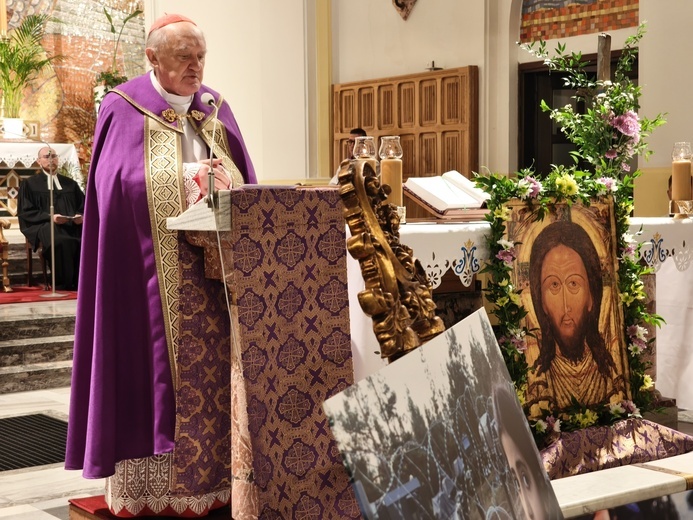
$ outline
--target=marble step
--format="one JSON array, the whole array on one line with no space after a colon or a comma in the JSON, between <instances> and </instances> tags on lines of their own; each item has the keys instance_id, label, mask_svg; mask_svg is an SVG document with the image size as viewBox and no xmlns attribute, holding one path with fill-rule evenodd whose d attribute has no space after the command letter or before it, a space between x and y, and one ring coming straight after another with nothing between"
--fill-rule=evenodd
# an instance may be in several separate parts
<instances>
[{"instance_id":1,"label":"marble step","mask_svg":"<svg viewBox=\"0 0 693 520\"><path fill-rule=\"evenodd\" d=\"M32 338L41 338L70 335L74 334L75 316L72 314L55 316L22 317L17 319L9 318L0 320L0 342Z\"/></svg>"},{"instance_id":2,"label":"marble step","mask_svg":"<svg viewBox=\"0 0 693 520\"><path fill-rule=\"evenodd\" d=\"M64 335L42 338L30 338L2 341L0 341L0 367L16 366L59 361L68 361L72 359L73 348L74 344L74 335Z\"/></svg>"},{"instance_id":3,"label":"marble step","mask_svg":"<svg viewBox=\"0 0 693 520\"><path fill-rule=\"evenodd\" d=\"M0 367L0 394L55 388L70 386L71 381L72 361L61 361L38 363L27 365Z\"/></svg>"}]
</instances>

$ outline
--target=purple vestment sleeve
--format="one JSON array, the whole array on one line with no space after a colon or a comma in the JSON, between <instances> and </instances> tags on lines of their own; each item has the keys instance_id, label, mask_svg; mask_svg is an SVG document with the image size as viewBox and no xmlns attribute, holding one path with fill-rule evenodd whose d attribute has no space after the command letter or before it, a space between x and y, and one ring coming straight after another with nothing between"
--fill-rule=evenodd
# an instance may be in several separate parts
<instances>
[{"instance_id":1,"label":"purple vestment sleeve","mask_svg":"<svg viewBox=\"0 0 693 520\"><path fill-rule=\"evenodd\" d=\"M172 451L174 446L175 402L149 212L145 174L145 117L153 117L161 122L161 112L169 107L153 87L147 74L118 87L122 94L108 93L101 106L95 133L91 167L88 179L83 229L68 436L65 469L82 469L85 478L102 478L113 474L116 461L139 458ZM219 118L227 128L229 145L237 166L248 182L256 183L255 173L237 124L229 107L224 102L219 111ZM212 108L200 103L202 92L216 93L204 87L195 96L191 108L211 115ZM167 123L174 130L177 123Z\"/></svg>"}]
</instances>

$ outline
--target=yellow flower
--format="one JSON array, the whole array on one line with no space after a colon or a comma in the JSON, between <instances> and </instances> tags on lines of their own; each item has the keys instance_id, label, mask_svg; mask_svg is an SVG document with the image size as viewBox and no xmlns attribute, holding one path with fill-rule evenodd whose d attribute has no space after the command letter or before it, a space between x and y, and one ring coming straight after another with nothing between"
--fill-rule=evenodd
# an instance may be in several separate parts
<instances>
[{"instance_id":1,"label":"yellow flower","mask_svg":"<svg viewBox=\"0 0 693 520\"><path fill-rule=\"evenodd\" d=\"M504 205L495 210L494 213L494 217L500 219L504 221L506 221L510 220L510 216L511 212L510 208Z\"/></svg>"},{"instance_id":2,"label":"yellow flower","mask_svg":"<svg viewBox=\"0 0 693 520\"><path fill-rule=\"evenodd\" d=\"M510 301L514 304L518 306L521 306L522 303L520 298L519 294L512 292L509 296Z\"/></svg>"},{"instance_id":3,"label":"yellow flower","mask_svg":"<svg viewBox=\"0 0 693 520\"><path fill-rule=\"evenodd\" d=\"M578 185L574 178L568 174L564 174L556 179L556 185L559 191L564 194L569 196L577 194L579 190Z\"/></svg>"},{"instance_id":4,"label":"yellow flower","mask_svg":"<svg viewBox=\"0 0 693 520\"><path fill-rule=\"evenodd\" d=\"M654 387L654 382L651 377L650 375L645 374L643 379L643 383L641 387L640 386L640 390L648 390L653 387Z\"/></svg>"},{"instance_id":5,"label":"yellow flower","mask_svg":"<svg viewBox=\"0 0 693 520\"><path fill-rule=\"evenodd\" d=\"M574 419L576 421L580 428L585 428L591 426L597 422L598 416L594 411L588 409L583 413L579 413L575 414Z\"/></svg>"},{"instance_id":6,"label":"yellow flower","mask_svg":"<svg viewBox=\"0 0 693 520\"><path fill-rule=\"evenodd\" d=\"M504 297L506 296L499 298L496 303L499 307L501 307L505 306L508 302L509 301L508 297Z\"/></svg>"},{"instance_id":7,"label":"yellow flower","mask_svg":"<svg viewBox=\"0 0 693 520\"><path fill-rule=\"evenodd\" d=\"M525 393L524 391L520 389L516 389L516 393L521 406L524 406L526 403Z\"/></svg>"}]
</instances>

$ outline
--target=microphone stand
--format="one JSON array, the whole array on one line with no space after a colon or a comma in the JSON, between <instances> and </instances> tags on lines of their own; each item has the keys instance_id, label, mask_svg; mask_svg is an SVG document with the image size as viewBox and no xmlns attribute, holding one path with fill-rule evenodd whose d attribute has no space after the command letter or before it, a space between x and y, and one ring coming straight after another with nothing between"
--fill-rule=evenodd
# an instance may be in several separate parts
<instances>
[{"instance_id":1,"label":"microphone stand","mask_svg":"<svg viewBox=\"0 0 693 520\"><path fill-rule=\"evenodd\" d=\"M50 180L49 185L50 231L51 259L51 293L47 294L42 294L41 297L50 298L67 296L63 293L57 293L55 290L55 250L54 227L55 226L54 219L54 186L55 180L52 175L58 175L53 173L52 161L49 167L49 176ZM49 154L55 153L51 148Z\"/></svg>"},{"instance_id":2,"label":"microphone stand","mask_svg":"<svg viewBox=\"0 0 693 520\"><path fill-rule=\"evenodd\" d=\"M214 107L214 117L210 147L210 167L208 175L208 187L207 204L209 208L214 209L215 185L215 176L213 168L214 152L215 140L218 118L218 107L213 99L207 102Z\"/></svg>"}]
</instances>

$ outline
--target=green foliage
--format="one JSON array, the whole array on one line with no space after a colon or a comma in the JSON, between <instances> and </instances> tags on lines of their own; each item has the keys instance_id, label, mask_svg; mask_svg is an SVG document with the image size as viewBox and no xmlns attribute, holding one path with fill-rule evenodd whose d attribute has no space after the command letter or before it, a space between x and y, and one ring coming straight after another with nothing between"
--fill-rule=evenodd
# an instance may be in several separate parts
<instances>
[{"instance_id":1,"label":"green foliage","mask_svg":"<svg viewBox=\"0 0 693 520\"><path fill-rule=\"evenodd\" d=\"M497 332L498 341L520 400L524 404L529 368L524 353L526 346L525 338L534 334L521 324L527 313L521 304L518 290L511 285L515 244L504 241L506 223L511 216L507 203L513 199L524 200L540 221L556 202L589 204L594 199L613 197L618 253L618 286L623 307L624 323L623 333L627 343L632 401L584 406L576 402L566 410L542 410L542 418L530 421L539 446L559 432L612 423L623 418L635 416L650 408L653 400L652 381L645 373L649 365L643 354L648 347L644 325L661 325L661 317L647 313L642 276L652 271L640 263L640 247L629 233L629 218L633 209L633 185L641 171L630 172L633 155L648 156L646 140L652 130L666 122L660 113L653 120L638 116L641 88L627 78L638 50L637 45L645 32L642 24L635 35L627 40L612 81L599 81L589 77L581 53L566 53L565 45L559 43L553 56L549 55L544 41L520 46L543 60L550 70L564 73L566 86L576 91L574 99L585 104L585 114L577 113L572 105L551 108L544 100L540 105L560 127L566 136L577 148L572 154L575 164L569 167L554 165L548 175L541 177L529 169L518 172L515 178L494 174L476 176L477 185L492 196L487 204L490 211L486 218L491 227L488 243L491 258L482 272L488 273L489 282L485 292L498 321ZM577 168L578 163L589 165L586 172Z\"/></svg>"},{"instance_id":2,"label":"green foliage","mask_svg":"<svg viewBox=\"0 0 693 520\"><path fill-rule=\"evenodd\" d=\"M104 7L103 11L109 23L110 29L114 39L114 46L112 62L111 66L109 70L100 72L96 79L96 85L102 84L109 90L116 86L125 82L129 79L118 69L117 62L118 51L123 31L128 22L134 18L142 14L142 10L137 9L125 17L118 30L115 25L112 16Z\"/></svg>"},{"instance_id":3,"label":"green foliage","mask_svg":"<svg viewBox=\"0 0 693 520\"><path fill-rule=\"evenodd\" d=\"M45 33L45 24L53 19L46 15L29 15L24 18L19 26L10 33L7 39L0 39L0 87L2 91L4 102L4 113L5 117L15 118L20 117L20 111L23 93L24 89L45 69L54 62L62 60L63 56L47 54L41 43Z\"/></svg>"}]
</instances>

